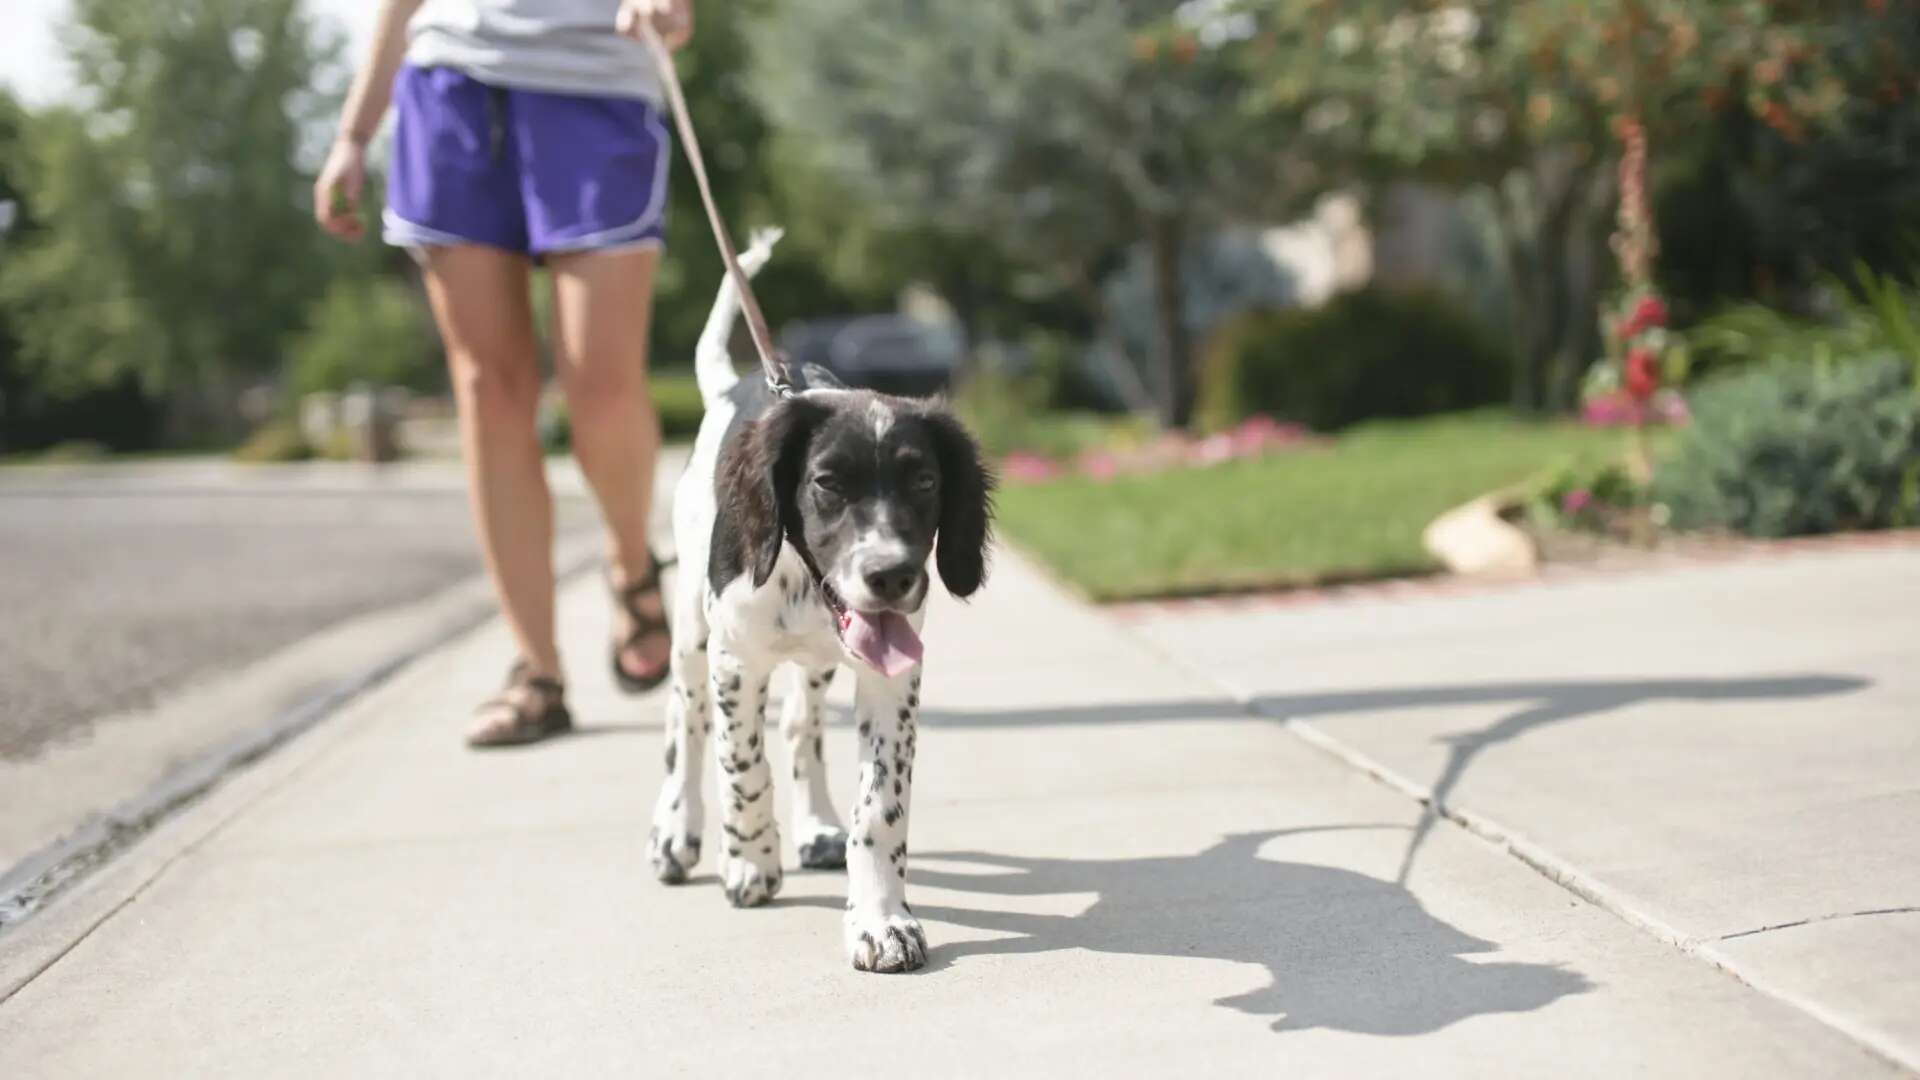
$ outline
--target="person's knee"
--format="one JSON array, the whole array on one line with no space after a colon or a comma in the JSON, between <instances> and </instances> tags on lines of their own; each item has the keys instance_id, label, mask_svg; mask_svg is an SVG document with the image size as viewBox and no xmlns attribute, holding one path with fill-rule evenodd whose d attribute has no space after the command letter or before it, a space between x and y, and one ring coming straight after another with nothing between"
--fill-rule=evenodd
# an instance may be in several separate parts
<instances>
[{"instance_id":1,"label":"person's knee","mask_svg":"<svg viewBox=\"0 0 1920 1080\"><path fill-rule=\"evenodd\" d=\"M537 411L541 383L534 364L518 362L506 357L487 357L471 355L454 355L450 367L453 390L464 406L490 422L533 423Z\"/></svg>"},{"instance_id":2,"label":"person's knee","mask_svg":"<svg viewBox=\"0 0 1920 1080\"><path fill-rule=\"evenodd\" d=\"M644 365L636 358L625 362L607 362L600 360L569 364L562 382L572 423L576 428L609 425L631 426L645 423L651 415L651 401Z\"/></svg>"}]
</instances>

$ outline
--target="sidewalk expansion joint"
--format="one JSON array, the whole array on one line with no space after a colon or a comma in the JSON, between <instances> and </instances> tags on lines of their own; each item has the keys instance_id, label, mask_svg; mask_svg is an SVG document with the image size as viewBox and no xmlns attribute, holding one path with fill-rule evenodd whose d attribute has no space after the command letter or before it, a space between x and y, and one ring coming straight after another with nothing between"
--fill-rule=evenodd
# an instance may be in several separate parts
<instances>
[{"instance_id":1,"label":"sidewalk expansion joint","mask_svg":"<svg viewBox=\"0 0 1920 1080\"><path fill-rule=\"evenodd\" d=\"M1865 917L1904 914L1920 914L1920 905L1914 905L1847 912L1832 913L1764 926L1722 935L1715 939L1721 942L1832 921Z\"/></svg>"}]
</instances>

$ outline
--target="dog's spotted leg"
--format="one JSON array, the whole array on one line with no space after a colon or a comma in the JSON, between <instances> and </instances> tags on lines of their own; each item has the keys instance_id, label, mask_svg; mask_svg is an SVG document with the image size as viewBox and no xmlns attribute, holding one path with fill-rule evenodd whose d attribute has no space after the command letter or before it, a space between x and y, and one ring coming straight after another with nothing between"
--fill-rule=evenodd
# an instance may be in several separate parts
<instances>
[{"instance_id":1,"label":"dog's spotted leg","mask_svg":"<svg viewBox=\"0 0 1920 1080\"><path fill-rule=\"evenodd\" d=\"M854 968L865 971L900 972L922 968L928 955L923 929L906 904L905 891L908 857L908 819L917 736L916 726L921 670L918 665L893 680L866 668L857 669L856 717L861 765L848 850L848 907L845 919L845 944Z\"/></svg>"},{"instance_id":2,"label":"dog's spotted leg","mask_svg":"<svg viewBox=\"0 0 1920 1080\"><path fill-rule=\"evenodd\" d=\"M783 704L781 724L793 770L792 819L800 864L809 868L838 868L845 865L847 833L831 803L825 770L823 724L824 697L838 667L829 666L813 670L796 670L795 688Z\"/></svg>"},{"instance_id":3,"label":"dog's spotted leg","mask_svg":"<svg viewBox=\"0 0 1920 1080\"><path fill-rule=\"evenodd\" d=\"M700 859L704 823L703 788L705 752L712 722L705 625L700 625L695 640L687 640L677 628L665 714L664 779L654 812L648 845L650 861L659 880L669 884L681 884Z\"/></svg>"},{"instance_id":4,"label":"dog's spotted leg","mask_svg":"<svg viewBox=\"0 0 1920 1080\"><path fill-rule=\"evenodd\" d=\"M724 649L716 637L711 658L710 683L714 699L715 745L721 768L719 797L722 803L722 879L727 898L736 908L762 905L778 893L781 885L780 837L774 811L775 796L765 743L765 714L770 664Z\"/></svg>"}]
</instances>

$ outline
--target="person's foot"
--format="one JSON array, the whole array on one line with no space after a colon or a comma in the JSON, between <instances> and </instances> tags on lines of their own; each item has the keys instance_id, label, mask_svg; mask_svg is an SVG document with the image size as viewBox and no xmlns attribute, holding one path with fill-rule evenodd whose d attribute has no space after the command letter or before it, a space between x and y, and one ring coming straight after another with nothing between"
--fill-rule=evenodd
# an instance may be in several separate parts
<instances>
[{"instance_id":1,"label":"person's foot","mask_svg":"<svg viewBox=\"0 0 1920 1080\"><path fill-rule=\"evenodd\" d=\"M614 600L612 668L616 683L628 693L640 693L652 689L665 680L670 666L671 638L661 586L661 563L650 556L650 565L646 572L636 577L623 574L617 565L609 569L608 584Z\"/></svg>"},{"instance_id":2,"label":"person's foot","mask_svg":"<svg viewBox=\"0 0 1920 1080\"><path fill-rule=\"evenodd\" d=\"M502 692L478 706L475 719L467 734L467 744L475 749L523 745L567 732L572 726L571 716L564 702L564 687L556 678L535 675L523 659L514 663Z\"/></svg>"}]
</instances>

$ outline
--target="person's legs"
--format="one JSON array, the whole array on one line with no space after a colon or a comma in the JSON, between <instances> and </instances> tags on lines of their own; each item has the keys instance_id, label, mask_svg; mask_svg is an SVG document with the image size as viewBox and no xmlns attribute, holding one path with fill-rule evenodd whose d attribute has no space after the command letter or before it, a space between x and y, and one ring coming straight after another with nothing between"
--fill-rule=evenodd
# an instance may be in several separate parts
<instances>
[{"instance_id":1,"label":"person's legs","mask_svg":"<svg viewBox=\"0 0 1920 1080\"><path fill-rule=\"evenodd\" d=\"M549 260L554 287L556 367L568 401L574 454L601 508L609 534L610 558L615 587L643 580L654 570L647 535L661 431L647 380L648 341L659 247L650 245L611 251L555 254ZM648 682L666 670L670 649L665 631L645 634L621 651L617 662L629 676ZM636 596L635 609L652 620L663 615L661 596L656 589ZM615 639L626 641L634 630L629 614L616 610Z\"/></svg>"},{"instance_id":2,"label":"person's legs","mask_svg":"<svg viewBox=\"0 0 1920 1080\"><path fill-rule=\"evenodd\" d=\"M533 675L559 680L561 668L555 642L555 580L552 562L553 510L535 423L541 377L529 292L529 262L524 256L477 244L425 248L424 273L431 305L443 339L456 401L471 502L485 560L521 654Z\"/></svg>"}]
</instances>

